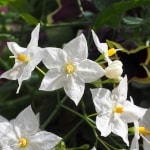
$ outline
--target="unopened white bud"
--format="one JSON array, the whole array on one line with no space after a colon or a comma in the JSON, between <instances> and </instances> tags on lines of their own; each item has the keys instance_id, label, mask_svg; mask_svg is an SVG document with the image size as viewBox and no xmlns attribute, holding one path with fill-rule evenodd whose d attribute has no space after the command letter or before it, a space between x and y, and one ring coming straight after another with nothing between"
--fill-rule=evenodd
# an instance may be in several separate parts
<instances>
[{"instance_id":1,"label":"unopened white bud","mask_svg":"<svg viewBox=\"0 0 150 150\"><path fill-rule=\"evenodd\" d=\"M118 60L116 60L112 62L105 70L105 75L107 78L114 79L119 79L121 75L123 72L122 66L123 66L122 62Z\"/></svg>"}]
</instances>

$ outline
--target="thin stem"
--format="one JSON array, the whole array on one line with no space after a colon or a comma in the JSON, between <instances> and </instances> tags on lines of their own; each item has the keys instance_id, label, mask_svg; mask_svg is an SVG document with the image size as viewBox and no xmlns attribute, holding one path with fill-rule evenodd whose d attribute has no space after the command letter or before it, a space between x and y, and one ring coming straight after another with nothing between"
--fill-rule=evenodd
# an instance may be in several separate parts
<instances>
[{"instance_id":1,"label":"thin stem","mask_svg":"<svg viewBox=\"0 0 150 150\"><path fill-rule=\"evenodd\" d=\"M46 1L48 0L44 0L43 3L41 16L40 20L42 21L43 18L46 5Z\"/></svg>"},{"instance_id":2,"label":"thin stem","mask_svg":"<svg viewBox=\"0 0 150 150\"><path fill-rule=\"evenodd\" d=\"M89 118L92 117L99 115L97 114L99 113L96 113L88 115Z\"/></svg>"},{"instance_id":3,"label":"thin stem","mask_svg":"<svg viewBox=\"0 0 150 150\"><path fill-rule=\"evenodd\" d=\"M68 26L76 26L80 25L78 26L82 25L86 24L84 25L89 24L89 22L84 20L85 21L75 22L64 23L52 24L45 24L43 25L49 28L61 27Z\"/></svg>"},{"instance_id":4,"label":"thin stem","mask_svg":"<svg viewBox=\"0 0 150 150\"><path fill-rule=\"evenodd\" d=\"M61 102L57 104L55 109L50 115L46 121L41 125L40 129L45 129L45 128L56 114L58 112L62 105L65 101L67 98L67 96L66 96L60 101Z\"/></svg>"},{"instance_id":5,"label":"thin stem","mask_svg":"<svg viewBox=\"0 0 150 150\"><path fill-rule=\"evenodd\" d=\"M41 73L45 76L46 74L44 71L37 66L35 68Z\"/></svg>"},{"instance_id":6,"label":"thin stem","mask_svg":"<svg viewBox=\"0 0 150 150\"><path fill-rule=\"evenodd\" d=\"M62 107L71 112L75 114L84 120L85 120L85 117L79 113L66 106L62 104Z\"/></svg>"},{"instance_id":7,"label":"thin stem","mask_svg":"<svg viewBox=\"0 0 150 150\"><path fill-rule=\"evenodd\" d=\"M93 131L95 136L98 141L100 141L101 144L108 150L116 150L116 148L107 143L101 139L99 137L97 134L95 129L93 127Z\"/></svg>"},{"instance_id":8,"label":"thin stem","mask_svg":"<svg viewBox=\"0 0 150 150\"><path fill-rule=\"evenodd\" d=\"M67 139L78 127L82 124L84 120L80 120L82 121L78 122L78 124L76 124L76 126L72 129L70 130L72 131L68 131L70 132L66 134L65 137L63 137L64 142L66 138Z\"/></svg>"}]
</instances>

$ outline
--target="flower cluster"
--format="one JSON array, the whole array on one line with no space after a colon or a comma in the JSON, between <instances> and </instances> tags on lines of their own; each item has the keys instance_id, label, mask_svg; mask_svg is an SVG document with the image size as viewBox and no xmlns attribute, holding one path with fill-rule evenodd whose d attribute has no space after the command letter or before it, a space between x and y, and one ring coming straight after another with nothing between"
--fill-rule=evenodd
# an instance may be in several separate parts
<instances>
[{"instance_id":1,"label":"flower cluster","mask_svg":"<svg viewBox=\"0 0 150 150\"><path fill-rule=\"evenodd\" d=\"M121 137L128 147L129 146L128 133L128 123L134 123L135 125L134 130L135 136L132 141L131 149L138 149L138 144L139 134L143 137L145 143L144 148L145 150L149 149L150 140L149 139L150 131L149 127L150 121L148 117L150 111L146 109L134 105L133 100L127 100L128 85L127 84L127 76L122 77L123 68L122 68L123 64L118 60L112 60L110 57L116 54L119 49L112 48L108 49L108 45L105 43L101 43L93 30L92 31L92 36L95 44L99 52L102 54L103 58L106 62L107 66L102 66L99 64L101 57L95 61L88 59L88 48L85 36L82 34L73 39L62 48L50 47L42 48L38 46L40 24L38 24L32 32L30 41L27 48L20 47L16 42L9 42L7 43L9 50L15 55L9 57L16 59L13 68L2 74L0 78L6 78L12 80L18 80L19 88L18 86L17 92L18 94L23 81L29 79L33 70L39 66L37 66L41 61L48 70L47 73L42 72L44 77L38 90L48 91L52 91L63 88L67 96L77 105L78 105L84 93L85 87L85 83L91 83L98 80L104 76L109 79L116 81L118 85L111 91L105 88L100 87L100 88L91 89L91 92L96 112L96 128L101 132L101 136L107 137L111 132ZM9 122L8 120L2 117L0 119L0 137L1 138L0 142L1 148L7 150L9 149L16 150L24 148L33 150L34 149L45 150L52 149L61 139L61 138L49 132L43 131L39 131L39 122L38 115L34 114L30 105L18 115L17 118Z\"/></svg>"}]
</instances>

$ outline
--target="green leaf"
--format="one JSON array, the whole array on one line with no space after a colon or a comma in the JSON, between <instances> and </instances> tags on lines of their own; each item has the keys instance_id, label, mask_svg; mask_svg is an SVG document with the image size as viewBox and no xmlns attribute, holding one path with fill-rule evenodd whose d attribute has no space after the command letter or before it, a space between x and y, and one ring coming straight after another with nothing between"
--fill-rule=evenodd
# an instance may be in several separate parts
<instances>
[{"instance_id":1,"label":"green leaf","mask_svg":"<svg viewBox=\"0 0 150 150\"><path fill-rule=\"evenodd\" d=\"M35 25L39 23L39 22L36 18L31 15L27 13L22 13L21 16L26 22L27 23L33 25Z\"/></svg>"},{"instance_id":2,"label":"green leaf","mask_svg":"<svg viewBox=\"0 0 150 150\"><path fill-rule=\"evenodd\" d=\"M94 30L98 30L99 28L105 24L111 25L113 27L117 27L119 24L124 13L128 10L139 6L149 4L150 6L150 0L131 0L133 1L118 2L114 3L110 6L105 9L99 13L94 22L93 28Z\"/></svg>"},{"instance_id":3,"label":"green leaf","mask_svg":"<svg viewBox=\"0 0 150 150\"><path fill-rule=\"evenodd\" d=\"M29 2L26 0L14 0L16 1L11 1L10 0L9 5L17 11L21 13L29 12Z\"/></svg>"},{"instance_id":4,"label":"green leaf","mask_svg":"<svg viewBox=\"0 0 150 150\"><path fill-rule=\"evenodd\" d=\"M94 0L96 8L99 10L102 10L106 8L112 4L116 2L119 2L121 0Z\"/></svg>"}]
</instances>

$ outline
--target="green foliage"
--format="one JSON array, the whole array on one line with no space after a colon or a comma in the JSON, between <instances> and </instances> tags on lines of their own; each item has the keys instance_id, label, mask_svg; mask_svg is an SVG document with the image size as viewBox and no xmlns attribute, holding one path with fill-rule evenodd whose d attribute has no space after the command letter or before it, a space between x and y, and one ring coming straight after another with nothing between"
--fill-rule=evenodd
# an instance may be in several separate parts
<instances>
[{"instance_id":1,"label":"green foliage","mask_svg":"<svg viewBox=\"0 0 150 150\"><path fill-rule=\"evenodd\" d=\"M27 13L22 13L21 16L26 22L27 23L33 25L35 25L39 22L36 18L31 15Z\"/></svg>"},{"instance_id":2,"label":"green foliage","mask_svg":"<svg viewBox=\"0 0 150 150\"><path fill-rule=\"evenodd\" d=\"M121 21L121 19L124 15L124 13L130 9L143 5L150 5L150 0L132 0L130 1L118 2L114 3L102 11L100 12L99 13L96 18L93 26L94 30L97 30L102 26L106 24L107 24L113 27L118 27Z\"/></svg>"},{"instance_id":3,"label":"green foliage","mask_svg":"<svg viewBox=\"0 0 150 150\"><path fill-rule=\"evenodd\" d=\"M97 9L102 10L108 7L114 3L121 1L119 0L104 0L106 1L102 0L94 0L95 4L97 8Z\"/></svg>"}]
</instances>

